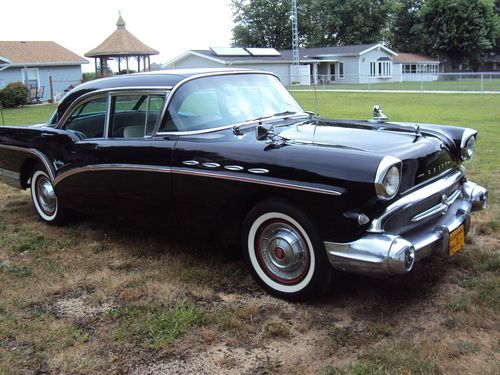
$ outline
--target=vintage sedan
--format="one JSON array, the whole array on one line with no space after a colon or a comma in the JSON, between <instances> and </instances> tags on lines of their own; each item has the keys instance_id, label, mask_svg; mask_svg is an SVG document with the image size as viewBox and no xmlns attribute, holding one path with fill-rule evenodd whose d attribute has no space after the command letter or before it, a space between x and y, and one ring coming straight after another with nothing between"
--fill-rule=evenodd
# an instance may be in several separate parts
<instances>
[{"instance_id":1,"label":"vintage sedan","mask_svg":"<svg viewBox=\"0 0 500 375\"><path fill-rule=\"evenodd\" d=\"M126 212L144 221L149 219L196 230L218 231L222 242L239 239L244 256L257 282L271 294L291 300L306 300L329 288L338 270L370 275L390 275L410 273L415 262L429 255L451 256L461 248L470 226L470 212L487 207L487 189L465 179L462 163L473 156L477 134L476 130L450 126L388 122L379 107L374 107L374 119L367 121L332 120L320 118L304 111L274 75L266 72L227 69L222 70L178 70L121 76L88 82L72 90L60 103L48 123L33 126L0 128L0 179L9 185L30 190L34 208L41 219L50 224L63 224L70 211L117 213Z\"/></svg>"}]
</instances>

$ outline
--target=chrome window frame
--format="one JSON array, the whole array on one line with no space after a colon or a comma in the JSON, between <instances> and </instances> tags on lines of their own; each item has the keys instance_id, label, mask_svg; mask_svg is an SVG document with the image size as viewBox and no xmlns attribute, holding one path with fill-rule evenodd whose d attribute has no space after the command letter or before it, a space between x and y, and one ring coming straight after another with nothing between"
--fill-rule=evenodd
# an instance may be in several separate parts
<instances>
[{"instance_id":1,"label":"chrome window frame","mask_svg":"<svg viewBox=\"0 0 500 375\"><path fill-rule=\"evenodd\" d=\"M121 94L126 95L159 95L163 94L165 97L164 107L161 112L154 127L155 130L162 117L167 104L168 99L172 90L172 86L157 86L149 87L139 86L123 87L100 89L85 94L76 99L68 108L62 117L54 128L65 130L66 123L77 107L87 102L100 97L107 97L107 104L103 138L88 138L91 139L114 139L108 137L109 131L111 100L113 96L117 96ZM144 138L150 138L155 135L154 131L150 136L144 136Z\"/></svg>"}]
</instances>

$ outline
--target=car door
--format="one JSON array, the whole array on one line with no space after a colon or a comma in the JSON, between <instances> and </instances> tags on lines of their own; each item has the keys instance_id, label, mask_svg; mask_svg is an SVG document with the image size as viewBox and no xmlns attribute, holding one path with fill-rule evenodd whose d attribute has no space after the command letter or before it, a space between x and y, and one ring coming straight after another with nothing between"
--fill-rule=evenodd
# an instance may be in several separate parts
<instances>
[{"instance_id":1,"label":"car door","mask_svg":"<svg viewBox=\"0 0 500 375\"><path fill-rule=\"evenodd\" d=\"M171 165L176 136L152 137L153 130L165 104L166 93L157 91L131 92L119 92L110 94L108 105L108 123L105 137L97 142L97 157L99 161L94 173L99 177L99 183L102 194L104 208L112 212L120 211L128 214L139 215L146 215L161 219L162 223L169 224L173 222L172 186Z\"/></svg>"},{"instance_id":2,"label":"car door","mask_svg":"<svg viewBox=\"0 0 500 375\"><path fill-rule=\"evenodd\" d=\"M107 93L102 93L83 98L72 106L61 120L58 127L77 136L75 141L57 149L51 150L56 170L56 177L54 184L57 194L64 205L71 208L82 209L87 212L92 212L100 206L100 200L96 198L101 194L101 188L92 171L94 166L100 163L97 153L99 141L102 141L105 137L108 101Z\"/></svg>"}]
</instances>

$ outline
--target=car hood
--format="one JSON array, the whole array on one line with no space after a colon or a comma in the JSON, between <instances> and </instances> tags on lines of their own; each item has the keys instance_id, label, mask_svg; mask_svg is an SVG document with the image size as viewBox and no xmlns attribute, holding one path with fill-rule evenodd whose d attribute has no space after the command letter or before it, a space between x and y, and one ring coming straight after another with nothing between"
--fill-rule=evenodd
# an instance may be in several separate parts
<instances>
[{"instance_id":1,"label":"car hood","mask_svg":"<svg viewBox=\"0 0 500 375\"><path fill-rule=\"evenodd\" d=\"M275 128L277 134L295 143L306 144L313 147L342 148L397 157L403 162L403 174L402 189L407 190L415 185L431 179L456 167L457 163L451 150L448 150L443 141L434 134L417 131L410 127L391 123L383 124L372 123L367 121L355 121L314 119L306 121L285 124Z\"/></svg>"}]
</instances>

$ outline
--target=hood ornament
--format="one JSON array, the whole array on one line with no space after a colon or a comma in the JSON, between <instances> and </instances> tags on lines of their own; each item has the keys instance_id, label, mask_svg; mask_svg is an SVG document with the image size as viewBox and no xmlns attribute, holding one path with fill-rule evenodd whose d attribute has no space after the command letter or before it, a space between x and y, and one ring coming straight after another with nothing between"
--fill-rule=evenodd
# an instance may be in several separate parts
<instances>
[{"instance_id":1,"label":"hood ornament","mask_svg":"<svg viewBox=\"0 0 500 375\"><path fill-rule=\"evenodd\" d=\"M384 114L380 105L375 105L373 108L373 119L375 122L382 123L388 120L390 118Z\"/></svg>"}]
</instances>

